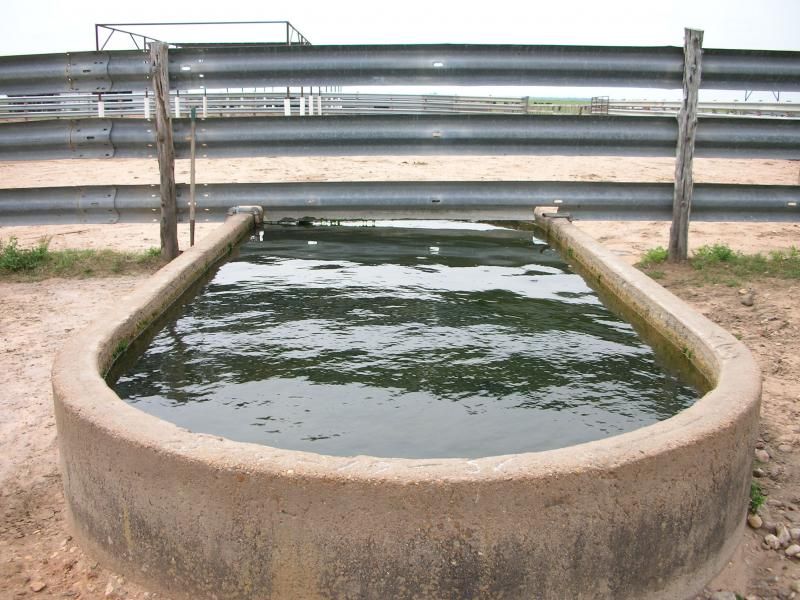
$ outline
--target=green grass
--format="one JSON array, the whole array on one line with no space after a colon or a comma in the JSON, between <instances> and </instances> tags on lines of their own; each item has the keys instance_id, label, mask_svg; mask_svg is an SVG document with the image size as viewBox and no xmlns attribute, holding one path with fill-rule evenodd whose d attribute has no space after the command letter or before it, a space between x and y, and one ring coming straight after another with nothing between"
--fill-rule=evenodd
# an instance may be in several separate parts
<instances>
[{"instance_id":1,"label":"green grass","mask_svg":"<svg viewBox=\"0 0 800 600\"><path fill-rule=\"evenodd\" d=\"M49 252L47 242L43 240L34 248L24 249L19 248L16 238L12 237L7 244L0 240L0 272L11 272L28 271L37 268L45 260Z\"/></svg>"},{"instance_id":2,"label":"green grass","mask_svg":"<svg viewBox=\"0 0 800 600\"><path fill-rule=\"evenodd\" d=\"M736 287L749 280L760 277L771 277L783 279L800 279L800 251L795 245L786 250L774 251L767 254L758 253L746 254L732 249L724 244L717 243L712 245L705 245L694 251L688 262L697 276L693 278L702 283L715 283ZM660 246L647 251L637 265L657 280L665 276L664 270L655 270L654 266L664 264L667 259L667 251Z\"/></svg>"},{"instance_id":3,"label":"green grass","mask_svg":"<svg viewBox=\"0 0 800 600\"><path fill-rule=\"evenodd\" d=\"M759 509L764 503L766 499L758 482L752 481L750 488L750 495L749 512L753 514L757 513Z\"/></svg>"},{"instance_id":4,"label":"green grass","mask_svg":"<svg viewBox=\"0 0 800 600\"><path fill-rule=\"evenodd\" d=\"M725 262L734 262L738 254L726 245L717 243L712 245L706 245L702 246L693 252L691 259L691 263L694 268L702 268L705 266Z\"/></svg>"},{"instance_id":5,"label":"green grass","mask_svg":"<svg viewBox=\"0 0 800 600\"><path fill-rule=\"evenodd\" d=\"M49 240L42 240L33 248L20 248L16 239L12 237L6 242L0 239L0 279L21 280L37 280L52 277L74 278L79 277L98 277L132 273L151 272L163 265L158 248L151 248L143 252L120 252L106 249L94 250L81 250L71 249L55 251L49 249Z\"/></svg>"},{"instance_id":6,"label":"green grass","mask_svg":"<svg viewBox=\"0 0 800 600\"><path fill-rule=\"evenodd\" d=\"M668 257L668 252L665 248L658 246L650 249L645 253L639 265L643 267L647 267L662 263L666 261Z\"/></svg>"},{"instance_id":7,"label":"green grass","mask_svg":"<svg viewBox=\"0 0 800 600\"><path fill-rule=\"evenodd\" d=\"M116 346L112 354L112 358L111 363L115 362L128 348L129 344L127 340L120 340Z\"/></svg>"},{"instance_id":8,"label":"green grass","mask_svg":"<svg viewBox=\"0 0 800 600\"><path fill-rule=\"evenodd\" d=\"M771 277L783 279L800 279L800 250L793 246L787 250L779 251L773 251L766 255L761 253L747 254L732 250L728 246L721 244L715 244L711 246L704 246L696 250L690 260L691 267L703 274L704 279L711 283L721 283L731 286L739 286L742 282L758 277Z\"/></svg>"}]
</instances>

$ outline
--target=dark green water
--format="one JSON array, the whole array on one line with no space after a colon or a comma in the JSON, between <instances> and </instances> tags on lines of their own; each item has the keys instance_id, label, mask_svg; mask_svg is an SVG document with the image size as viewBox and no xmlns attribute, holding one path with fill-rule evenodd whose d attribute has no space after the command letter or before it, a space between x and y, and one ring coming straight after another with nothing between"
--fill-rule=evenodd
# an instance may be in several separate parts
<instances>
[{"instance_id":1,"label":"dark green water","mask_svg":"<svg viewBox=\"0 0 800 600\"><path fill-rule=\"evenodd\" d=\"M266 229L264 240L245 243L238 258L222 266L211 282L157 333L147 349L113 385L120 396L143 410L192 430L283 448L337 455L365 454L386 457L475 457L550 449L610 436L665 419L693 403L698 394L666 371L630 325L611 314L579 276L574 274L554 251L532 243L530 232L504 230L482 231L333 227Z\"/></svg>"}]
</instances>

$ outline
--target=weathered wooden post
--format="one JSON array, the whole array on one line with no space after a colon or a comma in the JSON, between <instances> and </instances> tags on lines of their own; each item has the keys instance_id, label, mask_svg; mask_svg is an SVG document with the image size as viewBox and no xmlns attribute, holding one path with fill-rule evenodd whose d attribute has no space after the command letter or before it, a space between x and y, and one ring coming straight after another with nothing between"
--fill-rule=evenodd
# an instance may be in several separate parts
<instances>
[{"instance_id":1,"label":"weathered wooden post","mask_svg":"<svg viewBox=\"0 0 800 600\"><path fill-rule=\"evenodd\" d=\"M166 43L152 42L150 47L151 69L151 78L154 95L157 151L160 177L161 217L160 227L161 243L161 257L167 260L171 260L178 256L176 187L175 183L174 166L175 161L172 126L169 114L169 94L168 51Z\"/></svg>"},{"instance_id":2,"label":"weathered wooden post","mask_svg":"<svg viewBox=\"0 0 800 600\"><path fill-rule=\"evenodd\" d=\"M688 258L688 234L693 188L692 166L697 124L697 114L698 94L701 77L701 60L703 31L686 28L685 32L683 84L683 100L678 116L678 131L673 206L673 214L670 234L668 254L670 262L685 262Z\"/></svg>"}]
</instances>

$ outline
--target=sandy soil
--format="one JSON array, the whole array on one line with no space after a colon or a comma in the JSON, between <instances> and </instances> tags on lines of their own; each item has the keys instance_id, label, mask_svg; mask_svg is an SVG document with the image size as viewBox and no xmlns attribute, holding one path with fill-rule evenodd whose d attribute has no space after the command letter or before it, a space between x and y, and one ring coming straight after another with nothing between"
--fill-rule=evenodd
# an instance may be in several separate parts
<instances>
[{"instance_id":1,"label":"sandy soil","mask_svg":"<svg viewBox=\"0 0 800 600\"><path fill-rule=\"evenodd\" d=\"M217 159L197 159L197 183L252 183L288 181L428 180L563 180L653 182L672 182L674 175L674 160L669 158L567 157L491 157L475 156L457 157L447 156L357 157L284 157ZM158 184L158 171L154 159L97 159L11 162L0 163L0 188L35 187L66 185L113 185ZM761 160L695 159L694 180L700 183L776 184L791 185L800 183L800 168L797 161ZM179 159L176 163L176 182L189 183L189 161Z\"/></svg>"},{"instance_id":2,"label":"sandy soil","mask_svg":"<svg viewBox=\"0 0 800 600\"><path fill-rule=\"evenodd\" d=\"M103 308L133 288L141 277L118 277L106 279L50 280L33 283L0 283L0 598L155 598L159 596L108 571L72 543L65 521L49 377L53 355L68 336L102 313ZM687 270L668 268L662 283L745 341L764 371L761 445L772 457L762 468L762 483L770 498L763 512L766 525L784 523L800 527L800 313L798 283L765 279L753 284L754 306L743 306L736 288L690 284ZM201 182L254 181L397 179L560 179L635 181L671 181L673 161L664 159L508 158L359 157L335 159L264 159L200 162ZM751 598L792 598L791 584L800 578L800 561L784 557L783 552L764 549L761 541L767 530L747 531L731 564L708 588L707 598L713 590L729 590ZM153 160L0 163L0 187L32 187L52 185L157 183ZM143 249L158 245L158 226L148 225L17 227L0 227L0 240L15 236L25 246L45 237L50 238L52 247L107 247L119 249ZM693 225L689 238L693 247L718 240L750 253L800 245L800 224L750 224L704 223ZM728 161L697 161L697 181L798 184L797 161ZM644 250L667 242L667 223L586 223L578 224L630 262L636 262ZM178 181L186 180L186 164L178 164ZM214 225L202 225L200 237ZM187 231L182 227L182 245L186 244Z\"/></svg>"}]
</instances>

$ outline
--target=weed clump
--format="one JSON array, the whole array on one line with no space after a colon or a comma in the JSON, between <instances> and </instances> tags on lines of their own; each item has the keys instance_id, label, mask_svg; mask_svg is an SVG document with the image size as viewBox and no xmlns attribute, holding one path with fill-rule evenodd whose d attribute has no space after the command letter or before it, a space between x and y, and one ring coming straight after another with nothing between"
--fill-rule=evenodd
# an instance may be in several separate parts
<instances>
[{"instance_id":1,"label":"weed clump","mask_svg":"<svg viewBox=\"0 0 800 600\"><path fill-rule=\"evenodd\" d=\"M49 240L41 240L38 245L32 248L28 249L19 248L17 239L13 237L6 243L0 240L0 272L9 272L16 273L22 271L30 271L42 265L47 259L49 251Z\"/></svg>"},{"instance_id":2,"label":"weed clump","mask_svg":"<svg viewBox=\"0 0 800 600\"><path fill-rule=\"evenodd\" d=\"M706 266L726 262L734 262L743 255L733 250L725 244L716 243L712 245L705 245L700 247L694 251L690 262L692 266L697 269L701 269Z\"/></svg>"},{"instance_id":3,"label":"weed clump","mask_svg":"<svg viewBox=\"0 0 800 600\"><path fill-rule=\"evenodd\" d=\"M143 252L122 252L106 249L69 249L56 251L49 249L49 240L43 239L33 248L20 248L17 239L12 237L7 243L0 239L0 277L18 280L36 280L51 277L67 277L108 276L126 273L147 272L155 270L163 264L159 248L151 248Z\"/></svg>"},{"instance_id":4,"label":"weed clump","mask_svg":"<svg viewBox=\"0 0 800 600\"><path fill-rule=\"evenodd\" d=\"M698 247L689 259L689 264L696 275L692 278L697 283L720 283L732 286L738 286L757 277L772 277L784 279L800 279L800 251L795 245L788 249L772 251L766 254L761 253L747 254L732 249L726 244L717 243ZM665 263L668 257L667 251L661 246L648 250L637 265L654 278L659 280L665 276L665 271L653 269L655 266Z\"/></svg>"},{"instance_id":5,"label":"weed clump","mask_svg":"<svg viewBox=\"0 0 800 600\"><path fill-rule=\"evenodd\" d=\"M766 499L759 484L753 480L750 487L750 493L749 512L755 515L764 503Z\"/></svg>"},{"instance_id":6,"label":"weed clump","mask_svg":"<svg viewBox=\"0 0 800 600\"><path fill-rule=\"evenodd\" d=\"M661 246L649 249L645 254L639 264L644 267L650 266L663 263L668 259L668 251Z\"/></svg>"}]
</instances>

